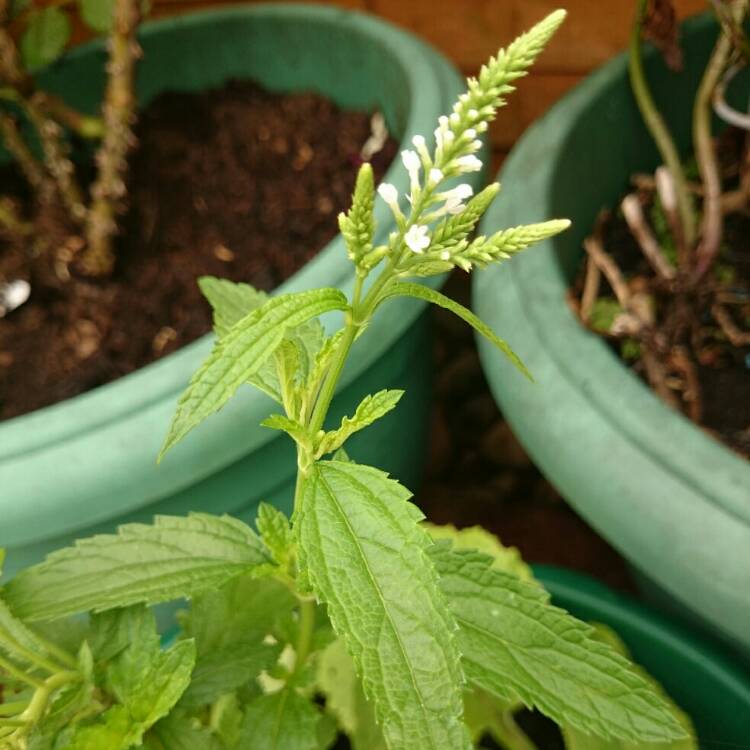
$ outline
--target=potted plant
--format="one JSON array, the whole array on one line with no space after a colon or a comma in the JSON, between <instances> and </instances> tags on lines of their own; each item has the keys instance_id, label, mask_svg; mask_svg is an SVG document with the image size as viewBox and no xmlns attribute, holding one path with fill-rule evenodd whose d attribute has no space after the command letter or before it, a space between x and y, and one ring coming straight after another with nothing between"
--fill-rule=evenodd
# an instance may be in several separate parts
<instances>
[{"instance_id":1,"label":"potted plant","mask_svg":"<svg viewBox=\"0 0 750 750\"><path fill-rule=\"evenodd\" d=\"M634 173L651 172L661 161L629 85L629 57L622 56L595 73L530 129L506 163L502 176L510 187L504 202L487 215L485 232L542 211L573 216L573 230L505 269L492 269L474 279L474 305L480 315L511 333L538 384L533 387L515 379L504 363L482 344L481 356L493 393L535 461L574 507L629 560L652 595L668 593L671 602L731 642L747 648L750 643L747 626L750 617L750 467L746 461L666 405L628 370L609 345L583 328L565 300L581 259L582 245L602 208L616 205ZM671 72L653 49L644 57L645 77L680 153L687 153L695 92L717 39L718 25L709 16L688 21L682 29L685 69L679 74ZM700 118L702 139L708 138L703 125L704 93Z\"/></svg>"},{"instance_id":2,"label":"potted plant","mask_svg":"<svg viewBox=\"0 0 750 750\"><path fill-rule=\"evenodd\" d=\"M157 470L153 458L177 396L213 343L208 335L140 371L66 401L0 424L1 544L13 553L5 575L71 540L83 530L110 530L119 522L148 518L156 511L177 513L208 506L217 512L230 511L250 519L260 498L287 504L292 475L289 446L256 424L272 407L265 395L246 389L199 441L188 441L169 462ZM137 99L144 105L164 90L195 91L215 86L232 77L254 78L273 91L315 90L342 106L382 110L389 128L405 145L416 131L424 131L459 91L460 79L448 61L412 36L372 17L337 9L304 5L260 5L198 13L171 20L143 23L138 36L143 53L137 78ZM375 320L375 345L362 350L345 372L332 413L342 415L376 382L394 386L414 386L404 405L409 421L394 416L364 445L351 447L412 483L419 476L429 388L428 329L420 304L403 301ZM103 87L104 45L97 42L75 49L37 76L39 88L62 97L79 112L96 112ZM355 283L340 236L276 291L284 293L322 284L348 289ZM388 209L377 206L378 241L396 226ZM408 182L399 172L386 175L402 193ZM467 183L477 186L481 174L467 174Z\"/></svg>"},{"instance_id":3,"label":"potted plant","mask_svg":"<svg viewBox=\"0 0 750 750\"><path fill-rule=\"evenodd\" d=\"M267 297L248 286L210 278L202 285L214 309L218 341L183 393L163 446L162 456L230 399L239 386L272 361L280 412L264 419L265 427L285 432L295 446L297 470L292 518L267 503L259 506L257 531L229 515L159 516L153 524L127 524L117 534L88 537L18 574L0 590L0 637L3 683L0 740L10 747L177 747L310 749L332 747L341 729L358 748L465 750L487 730L513 749L534 746L513 718L518 706L534 707L559 724L571 749L587 743L675 743L694 748L692 724L655 682L624 657L622 643L606 629L595 630L554 605L516 553L482 531L425 526L406 489L382 470L352 461L343 449L350 436L392 411L403 394L386 388L368 396L334 430L323 427L337 384L356 338L370 337L369 323L380 307L401 296L412 296L451 310L492 341L522 372L525 368L506 344L468 310L425 284L405 279L504 261L512 252L568 227L564 219L510 228L488 237L469 238L500 186L494 183L470 199L468 183L445 184L477 166L480 134L565 16L557 10L490 60L438 125L434 150L417 134L403 160L410 177L408 210L401 209L395 185L383 182L377 190L399 227L381 245L375 241L373 172L367 163L360 168L350 210L341 216L341 227L357 279L351 297L331 286ZM161 649L150 604L184 597L192 600L175 641ZM333 311L341 313L341 327L326 335L318 316ZM63 617L89 613L70 633ZM739 685L731 700L745 698Z\"/></svg>"}]
</instances>

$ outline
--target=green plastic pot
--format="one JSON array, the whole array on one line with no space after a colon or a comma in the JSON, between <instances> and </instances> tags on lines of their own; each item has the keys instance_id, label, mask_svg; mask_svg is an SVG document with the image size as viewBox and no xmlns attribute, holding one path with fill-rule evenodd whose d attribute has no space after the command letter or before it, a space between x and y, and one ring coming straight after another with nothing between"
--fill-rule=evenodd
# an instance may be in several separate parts
<instances>
[{"instance_id":1,"label":"green plastic pot","mask_svg":"<svg viewBox=\"0 0 750 750\"><path fill-rule=\"evenodd\" d=\"M565 569L542 565L533 567L535 574L551 594L554 603L581 619L605 624L614 629L626 644L634 660L646 668L693 721L702 747L745 747L750 736L750 675L737 666L725 652L702 640L676 623L645 606L615 592L593 579Z\"/></svg>"},{"instance_id":2,"label":"green plastic pot","mask_svg":"<svg viewBox=\"0 0 750 750\"><path fill-rule=\"evenodd\" d=\"M566 304L566 290L580 262L582 242L602 207L617 205L634 172L653 170L659 159L629 90L626 57L621 56L585 80L529 130L506 161L501 177L503 191L484 221L483 232L553 217L569 217L574 223L569 231L506 264L476 275L473 288L474 310L513 345L537 381L529 384L493 349L480 341L480 356L494 395L531 457L577 511L632 563L647 585L731 643L750 649L750 465L665 405L624 366L602 339L584 330ZM656 54L647 55L646 68L656 96L683 152L689 149L691 107L697 83L716 37L716 26L703 16L687 23L683 29L686 69L682 74L670 73ZM738 81L737 105L746 106L747 98Z\"/></svg>"},{"instance_id":3,"label":"green plastic pot","mask_svg":"<svg viewBox=\"0 0 750 750\"><path fill-rule=\"evenodd\" d=\"M231 513L250 521L261 498L289 510L296 464L289 439L257 425L273 408L272 402L247 386L220 414L206 421L157 467L155 459L180 393L213 344L208 336L133 374L88 393L0 424L0 546L7 548L6 576L79 536L114 528L119 523L149 519L156 513L183 513L193 510ZM429 134L463 88L462 79L446 59L409 33L360 13L309 5L260 5L193 14L145 25L140 36L145 54L138 76L138 95L144 104L164 90L198 90L216 86L231 77L252 77L274 90L317 90L345 107L383 110L390 130L405 142L415 133ZM422 468L429 411L431 363L429 327L421 305L400 301L384 306L372 324L363 346L356 347L332 409L332 420L352 412L361 397L377 389L400 387L408 391L396 411L350 445L354 457L388 470L414 488ZM104 48L100 43L81 47L43 75L44 85L83 109L94 112L103 87ZM350 287L354 278L339 236L277 291L289 292L322 286ZM376 209L379 240L394 227L389 209L379 200ZM409 178L396 162L385 177L404 194Z\"/></svg>"}]
</instances>

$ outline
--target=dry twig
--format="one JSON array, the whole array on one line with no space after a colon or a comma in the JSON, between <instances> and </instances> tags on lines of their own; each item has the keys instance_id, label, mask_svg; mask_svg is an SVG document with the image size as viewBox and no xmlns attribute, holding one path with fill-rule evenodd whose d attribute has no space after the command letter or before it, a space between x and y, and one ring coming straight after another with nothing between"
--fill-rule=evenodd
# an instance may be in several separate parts
<instances>
[{"instance_id":1,"label":"dry twig","mask_svg":"<svg viewBox=\"0 0 750 750\"><path fill-rule=\"evenodd\" d=\"M115 216L123 210L126 196L125 174L127 169L127 155L134 143L132 125L135 115L134 77L136 60L141 53L135 35L140 18L140 0L117 0L114 11L113 28L109 42L110 56L107 67L108 79L103 108L105 134L96 158L98 175L91 189L92 202L85 228L87 247L82 259L83 270L92 275L104 275L111 272L114 265L112 239L117 229Z\"/></svg>"},{"instance_id":2,"label":"dry twig","mask_svg":"<svg viewBox=\"0 0 750 750\"><path fill-rule=\"evenodd\" d=\"M669 281L675 277L675 270L664 255L658 242L648 226L644 217L639 197L634 194L629 194L623 200L621 205L623 214L630 229L644 255L658 276Z\"/></svg>"}]
</instances>

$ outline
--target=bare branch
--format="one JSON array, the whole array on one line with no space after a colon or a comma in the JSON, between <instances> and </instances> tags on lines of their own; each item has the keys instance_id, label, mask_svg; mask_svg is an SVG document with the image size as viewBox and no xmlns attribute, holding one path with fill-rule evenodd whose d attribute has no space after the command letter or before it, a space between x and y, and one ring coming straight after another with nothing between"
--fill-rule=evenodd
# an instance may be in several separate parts
<instances>
[{"instance_id":1,"label":"bare branch","mask_svg":"<svg viewBox=\"0 0 750 750\"><path fill-rule=\"evenodd\" d=\"M669 281L675 277L675 270L664 255L658 242L645 221L640 200L636 194L629 194L623 200L621 205L624 216L629 227L644 255L659 277Z\"/></svg>"},{"instance_id":2,"label":"bare branch","mask_svg":"<svg viewBox=\"0 0 750 750\"><path fill-rule=\"evenodd\" d=\"M92 202L85 229L87 248L82 259L82 268L93 276L110 273L114 265L112 239L117 230L116 215L124 210L126 195L125 175L127 168L127 154L134 144L132 125L135 115L134 73L136 60L141 53L135 35L140 18L140 0L117 0L114 11L112 34L109 41L110 58L107 66L108 80L102 112L105 125L105 134L96 158L99 171L91 190Z\"/></svg>"}]
</instances>

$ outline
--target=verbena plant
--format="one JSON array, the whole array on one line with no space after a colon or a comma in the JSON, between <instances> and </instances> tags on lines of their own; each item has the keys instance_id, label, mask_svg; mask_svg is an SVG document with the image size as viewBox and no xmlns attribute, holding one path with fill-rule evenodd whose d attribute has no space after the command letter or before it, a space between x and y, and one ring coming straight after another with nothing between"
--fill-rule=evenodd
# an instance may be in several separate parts
<instances>
[{"instance_id":1,"label":"verbena plant","mask_svg":"<svg viewBox=\"0 0 750 750\"><path fill-rule=\"evenodd\" d=\"M117 229L116 216L125 208L127 156L135 140L131 129L135 116L134 76L140 48L134 35L146 6L143 0L61 0L43 5L33 0L1 0L0 5L0 129L3 144L31 189L34 206L29 216L7 195L0 202L0 231L25 246L36 267L35 280L45 285L62 286L71 278L71 271L101 277L112 272L115 262L113 239ZM57 96L39 88L32 73L58 60L67 48L72 28L67 6L76 9L84 23L94 32L107 34L107 77L100 117L81 113ZM81 186L70 157L70 133L96 143L96 174L88 192ZM64 227L69 240L49 236L50 212Z\"/></svg>"},{"instance_id":2,"label":"verbena plant","mask_svg":"<svg viewBox=\"0 0 750 750\"><path fill-rule=\"evenodd\" d=\"M331 288L268 297L248 286L205 277L200 283L215 311L217 343L181 398L162 453L224 405L242 384L254 383L284 408L263 423L288 434L296 444L298 471L292 519L261 503L256 530L229 516L158 517L153 525L127 524L117 534L87 538L19 574L2 589L0 604L0 668L3 674L0 747L43 750L145 747L162 750L192 749L316 750L330 747L341 730L358 750L466 750L487 730L509 747L524 750L534 747L512 718L520 706L534 707L560 724L571 747L681 741L689 748L690 726L653 683L626 660L608 638L555 607L515 554L483 532L428 528L406 489L380 470L351 461L343 451L347 439L396 407L401 391L381 391L368 397L334 430L323 425L349 352L381 305L396 297L409 296L451 309L497 345L525 372L510 348L470 312L438 292L406 279L504 261L525 247L568 227L564 220L518 227L471 239L472 230L500 187L493 183L473 198L467 184L447 188L444 181L480 168L478 138L564 17L558 10L490 60L436 129L434 150L419 135L402 155L411 182L407 205L387 183L377 189L394 214L397 227L384 245L373 246L375 189L369 164L360 169L351 208L339 221L357 277L351 297ZM192 600L175 642L162 648L149 606L183 598ZM344 326L328 336L317 316L341 312ZM62 620L83 612L90 618Z\"/></svg>"}]
</instances>

